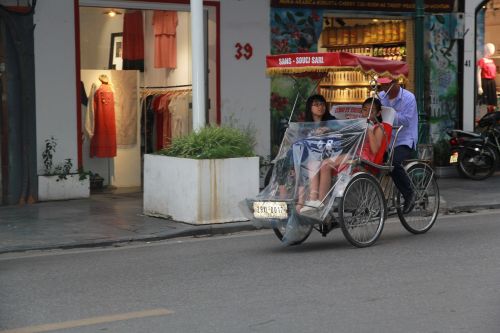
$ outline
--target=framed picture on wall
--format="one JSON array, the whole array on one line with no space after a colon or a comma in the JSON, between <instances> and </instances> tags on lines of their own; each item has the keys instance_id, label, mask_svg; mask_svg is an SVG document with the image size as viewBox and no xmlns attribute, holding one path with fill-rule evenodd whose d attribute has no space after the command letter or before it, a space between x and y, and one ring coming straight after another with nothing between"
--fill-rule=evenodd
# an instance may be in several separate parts
<instances>
[{"instance_id":1,"label":"framed picture on wall","mask_svg":"<svg viewBox=\"0 0 500 333\"><path fill-rule=\"evenodd\" d=\"M121 70L123 61L122 59L123 39L123 34L121 33L112 33L111 36L111 40L109 58L109 69L112 69Z\"/></svg>"}]
</instances>

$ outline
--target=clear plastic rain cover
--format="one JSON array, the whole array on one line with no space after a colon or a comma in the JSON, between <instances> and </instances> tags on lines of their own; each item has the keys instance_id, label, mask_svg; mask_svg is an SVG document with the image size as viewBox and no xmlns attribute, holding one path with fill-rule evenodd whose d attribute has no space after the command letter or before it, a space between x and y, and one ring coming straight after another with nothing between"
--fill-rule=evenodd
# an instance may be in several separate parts
<instances>
[{"instance_id":1,"label":"clear plastic rain cover","mask_svg":"<svg viewBox=\"0 0 500 333\"><path fill-rule=\"evenodd\" d=\"M300 240L311 229L311 225L319 223L330 217L329 213L339 201L353 173L356 163L351 163L357 159L364 146L365 130L367 126L366 118L346 120L333 120L321 122L312 122L290 123L285 135L279 152L274 161L273 172L269 183L257 197L246 201L246 208L250 210L250 218L257 227L269 226L283 231L283 244L292 244Z\"/></svg>"}]
</instances>

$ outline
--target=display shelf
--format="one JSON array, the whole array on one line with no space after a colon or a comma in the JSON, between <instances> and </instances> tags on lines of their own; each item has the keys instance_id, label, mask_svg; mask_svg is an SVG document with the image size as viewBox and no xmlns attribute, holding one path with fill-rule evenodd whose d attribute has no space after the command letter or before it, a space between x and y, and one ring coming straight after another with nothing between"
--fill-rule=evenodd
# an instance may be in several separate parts
<instances>
[{"instance_id":1,"label":"display shelf","mask_svg":"<svg viewBox=\"0 0 500 333\"><path fill-rule=\"evenodd\" d=\"M366 99L351 99L349 100L327 100L327 103L336 104L359 104L363 103Z\"/></svg>"},{"instance_id":2,"label":"display shelf","mask_svg":"<svg viewBox=\"0 0 500 333\"><path fill-rule=\"evenodd\" d=\"M362 48L383 47L400 46L404 46L406 45L406 41L402 40L404 41L390 42L381 42L373 43L351 44L347 45L343 44L338 44L332 45L326 44L322 45L323 48L330 49L343 49Z\"/></svg>"},{"instance_id":3,"label":"display shelf","mask_svg":"<svg viewBox=\"0 0 500 333\"><path fill-rule=\"evenodd\" d=\"M391 60L405 61L407 53L406 44L405 42L388 42L384 43L373 43L369 45L367 44L362 45L354 44L331 46L327 46L327 52L346 52L360 55L376 57Z\"/></svg>"},{"instance_id":4,"label":"display shelf","mask_svg":"<svg viewBox=\"0 0 500 333\"><path fill-rule=\"evenodd\" d=\"M326 99L329 104L357 104L361 103L370 96L371 87L370 83L371 77L363 73L348 71L336 71L328 74L319 84L320 92ZM388 41L383 42L360 44L352 43L354 44L332 45L324 44L329 52L347 52L355 54L372 56L382 58L396 60L406 60L406 41Z\"/></svg>"},{"instance_id":5,"label":"display shelf","mask_svg":"<svg viewBox=\"0 0 500 333\"><path fill-rule=\"evenodd\" d=\"M322 87L343 87L341 88L350 87L370 87L370 84L368 83L320 83L319 86Z\"/></svg>"}]
</instances>

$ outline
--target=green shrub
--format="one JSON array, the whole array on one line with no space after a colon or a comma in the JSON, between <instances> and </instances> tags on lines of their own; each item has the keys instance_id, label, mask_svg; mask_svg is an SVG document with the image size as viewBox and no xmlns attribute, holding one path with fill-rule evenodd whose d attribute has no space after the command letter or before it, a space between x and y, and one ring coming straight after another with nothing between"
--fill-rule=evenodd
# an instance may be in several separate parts
<instances>
[{"instance_id":1,"label":"green shrub","mask_svg":"<svg viewBox=\"0 0 500 333\"><path fill-rule=\"evenodd\" d=\"M249 131L245 132L239 129L223 126L209 126L185 136L174 139L171 146L158 152L158 154L169 156L186 158L201 159L217 159L255 156L253 149L255 144L255 140L253 136Z\"/></svg>"},{"instance_id":2,"label":"green shrub","mask_svg":"<svg viewBox=\"0 0 500 333\"><path fill-rule=\"evenodd\" d=\"M451 150L450 144L449 144L448 140L444 139L440 139L440 140L433 144L434 156L434 164L437 166L447 166L449 165L449 161Z\"/></svg>"}]
</instances>

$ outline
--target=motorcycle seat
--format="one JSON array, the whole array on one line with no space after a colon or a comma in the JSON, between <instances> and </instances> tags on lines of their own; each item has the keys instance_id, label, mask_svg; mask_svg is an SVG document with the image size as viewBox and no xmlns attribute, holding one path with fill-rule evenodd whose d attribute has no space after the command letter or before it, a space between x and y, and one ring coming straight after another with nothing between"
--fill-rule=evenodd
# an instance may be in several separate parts
<instances>
[{"instance_id":1,"label":"motorcycle seat","mask_svg":"<svg viewBox=\"0 0 500 333\"><path fill-rule=\"evenodd\" d=\"M482 136L480 133L471 132L462 130L455 130L452 132L455 132L455 136L459 137L462 136L466 136L478 138Z\"/></svg>"}]
</instances>

